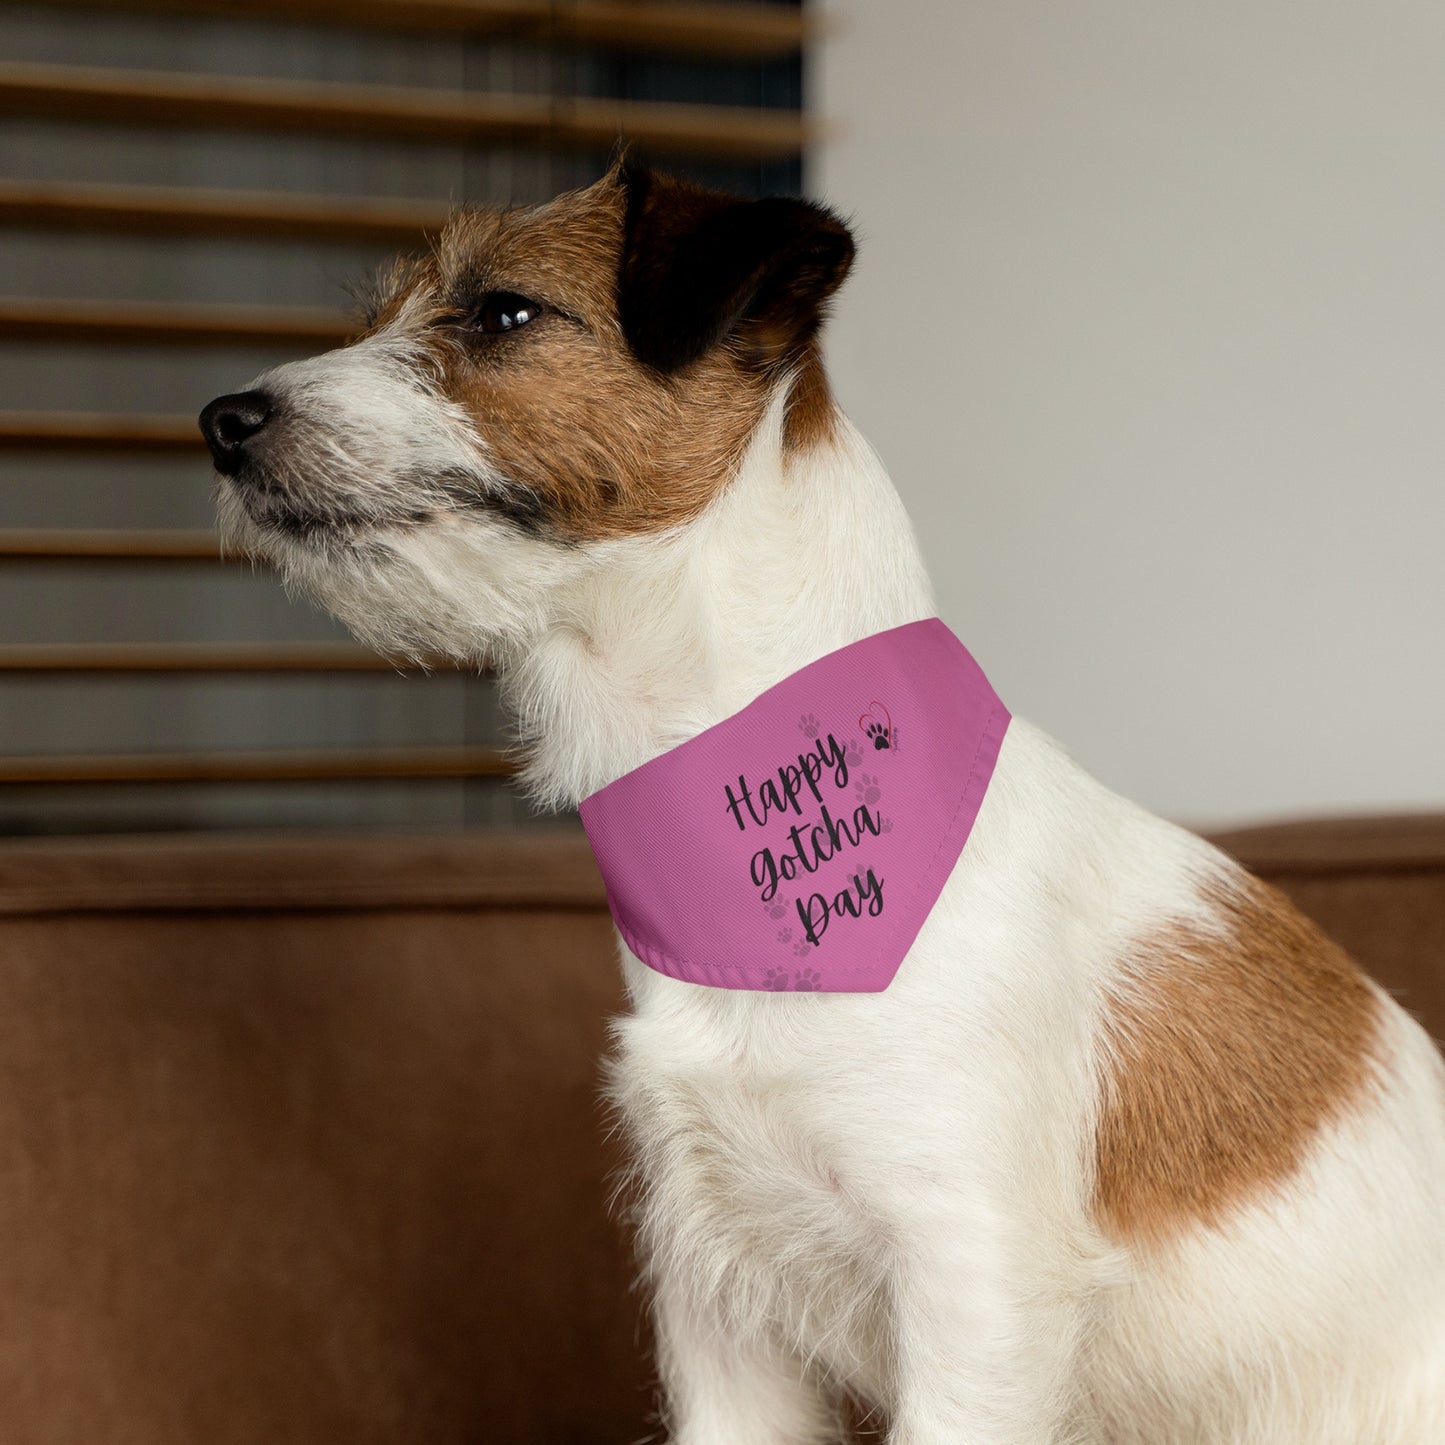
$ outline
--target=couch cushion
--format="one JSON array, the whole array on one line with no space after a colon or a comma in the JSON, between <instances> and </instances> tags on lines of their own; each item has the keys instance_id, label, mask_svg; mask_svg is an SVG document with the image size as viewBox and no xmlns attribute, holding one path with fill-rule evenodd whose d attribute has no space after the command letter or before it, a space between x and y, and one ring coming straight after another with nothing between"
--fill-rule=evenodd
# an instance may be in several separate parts
<instances>
[{"instance_id":1,"label":"couch cushion","mask_svg":"<svg viewBox=\"0 0 1445 1445\"><path fill-rule=\"evenodd\" d=\"M507 1441L624 1445L654 1429L646 1345L623 1234L604 1206L616 1164L597 1099L607 1019L623 1002L599 879L579 833L537 837L169 837L0 843L0 1237L0 1435L30 1445L221 1445ZM1290 893L1430 1023L1445 1032L1445 818L1328 821L1232 832L1219 840Z\"/></svg>"},{"instance_id":2,"label":"couch cushion","mask_svg":"<svg viewBox=\"0 0 1445 1445\"><path fill-rule=\"evenodd\" d=\"M619 978L599 887L581 841L200 839L11 844L0 848L0 1238L0 1435L30 1445L254 1445L258 1442L635 1441L652 1403L627 1252L605 1208L611 1157L597 1100L606 1019L620 1004Z\"/></svg>"}]
</instances>

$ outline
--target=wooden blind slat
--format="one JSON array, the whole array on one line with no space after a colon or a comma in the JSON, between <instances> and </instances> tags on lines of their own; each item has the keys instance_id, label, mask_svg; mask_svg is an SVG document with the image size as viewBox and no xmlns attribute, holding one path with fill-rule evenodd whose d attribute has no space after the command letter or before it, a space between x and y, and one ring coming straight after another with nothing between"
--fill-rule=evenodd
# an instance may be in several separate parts
<instances>
[{"instance_id":1,"label":"wooden blind slat","mask_svg":"<svg viewBox=\"0 0 1445 1445\"><path fill-rule=\"evenodd\" d=\"M130 529L96 530L74 529L0 529L0 559L28 561L155 561L214 562L223 560L218 537L211 531L153 530Z\"/></svg>"},{"instance_id":2,"label":"wooden blind slat","mask_svg":"<svg viewBox=\"0 0 1445 1445\"><path fill-rule=\"evenodd\" d=\"M510 776L517 768L499 749L480 747L432 747L310 751L248 751L184 754L172 753L0 756L0 784L54 784L327 781L396 779L454 779Z\"/></svg>"},{"instance_id":3,"label":"wooden blind slat","mask_svg":"<svg viewBox=\"0 0 1445 1445\"><path fill-rule=\"evenodd\" d=\"M734 159L783 158L800 154L814 133L798 112L735 107L566 97L476 94L438 89L250 79L30 63L0 64L0 114L62 120L152 126L378 137L457 144L480 143L607 149L621 136L658 150Z\"/></svg>"},{"instance_id":4,"label":"wooden blind slat","mask_svg":"<svg viewBox=\"0 0 1445 1445\"><path fill-rule=\"evenodd\" d=\"M20 181L0 181L0 224L13 227L124 234L238 236L278 241L337 242L414 247L426 233L439 231L448 219L448 206L336 196L288 195L254 191L193 190L180 188Z\"/></svg>"},{"instance_id":5,"label":"wooden blind slat","mask_svg":"<svg viewBox=\"0 0 1445 1445\"><path fill-rule=\"evenodd\" d=\"M797 54L813 29L796 8L732 3L682 4L656 0L108 0L47 0L52 5L135 13L174 13L334 26L341 28L410 31L466 36L507 35L530 40L759 59Z\"/></svg>"},{"instance_id":6,"label":"wooden blind slat","mask_svg":"<svg viewBox=\"0 0 1445 1445\"><path fill-rule=\"evenodd\" d=\"M409 664L395 663L359 647L343 643L144 643L102 644L0 644L0 675L102 673L116 674L279 673L396 673L406 670Z\"/></svg>"},{"instance_id":7,"label":"wooden blind slat","mask_svg":"<svg viewBox=\"0 0 1445 1445\"><path fill-rule=\"evenodd\" d=\"M798 9L784 6L751 6L723 3L693 4L647 4L624 0L563 0L562 4L547 5L552 33L559 39L621 47L666 50L759 59L785 57L799 53L806 42L815 37L817 29ZM540 11L547 0L539 0L528 9Z\"/></svg>"},{"instance_id":8,"label":"wooden blind slat","mask_svg":"<svg viewBox=\"0 0 1445 1445\"><path fill-rule=\"evenodd\" d=\"M0 339L81 343L264 346L326 349L338 345L359 329L340 312L321 308L274 308L119 302L92 300L38 300L0 297Z\"/></svg>"},{"instance_id":9,"label":"wooden blind slat","mask_svg":"<svg viewBox=\"0 0 1445 1445\"><path fill-rule=\"evenodd\" d=\"M204 455L204 445L196 418L184 415L138 415L67 412L43 413L0 411L0 450L174 454Z\"/></svg>"}]
</instances>

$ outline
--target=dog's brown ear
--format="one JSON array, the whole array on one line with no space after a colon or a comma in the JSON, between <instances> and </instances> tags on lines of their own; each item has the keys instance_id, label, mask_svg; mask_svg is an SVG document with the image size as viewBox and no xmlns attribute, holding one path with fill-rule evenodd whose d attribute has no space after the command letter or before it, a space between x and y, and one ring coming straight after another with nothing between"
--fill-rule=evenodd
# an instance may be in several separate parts
<instances>
[{"instance_id":1,"label":"dog's brown ear","mask_svg":"<svg viewBox=\"0 0 1445 1445\"><path fill-rule=\"evenodd\" d=\"M626 197L625 228L618 284L619 315L627 342L640 360L664 374L692 363L729 336L736 336L754 359L767 365L791 360L820 327L828 299L845 277L854 256L854 242L844 222L822 206L787 198L748 200L706 189L623 161L616 171Z\"/></svg>"}]
</instances>

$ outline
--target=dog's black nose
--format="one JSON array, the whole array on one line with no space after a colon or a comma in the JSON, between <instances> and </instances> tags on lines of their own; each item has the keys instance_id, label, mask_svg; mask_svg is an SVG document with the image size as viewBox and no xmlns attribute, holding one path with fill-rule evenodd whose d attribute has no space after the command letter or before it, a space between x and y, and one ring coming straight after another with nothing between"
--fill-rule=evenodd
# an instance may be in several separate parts
<instances>
[{"instance_id":1,"label":"dog's black nose","mask_svg":"<svg viewBox=\"0 0 1445 1445\"><path fill-rule=\"evenodd\" d=\"M246 442L265 427L272 414L272 399L263 391L249 391L219 397L208 404L199 415L199 424L218 471L227 476L237 474L243 463Z\"/></svg>"}]
</instances>

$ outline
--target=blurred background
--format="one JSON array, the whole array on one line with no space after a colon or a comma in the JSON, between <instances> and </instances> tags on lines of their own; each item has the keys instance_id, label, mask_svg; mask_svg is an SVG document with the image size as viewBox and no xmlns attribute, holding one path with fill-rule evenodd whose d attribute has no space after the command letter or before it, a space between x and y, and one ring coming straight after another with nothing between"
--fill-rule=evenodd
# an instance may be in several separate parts
<instances>
[{"instance_id":1,"label":"blurred background","mask_svg":"<svg viewBox=\"0 0 1445 1445\"><path fill-rule=\"evenodd\" d=\"M404 676L354 647L329 619L285 597L273 577L216 556L208 462L194 422L199 407L277 362L337 345L354 320L348 291L395 251L421 248L454 203L527 204L596 178L621 130L647 155L713 184L757 194L800 190L807 133L802 108L803 23L796 5L589 4L299 0L103 0L99 3L0 4L0 831L11 834L213 828L377 826L440 829L526 825L533 815L510 786L491 682L458 674Z\"/></svg>"},{"instance_id":2,"label":"blurred background","mask_svg":"<svg viewBox=\"0 0 1445 1445\"><path fill-rule=\"evenodd\" d=\"M1445 110L1438 98L1445 14L1419 5L1225 6L833 0L797 5L220 0L0 3L0 833L276 826L498 827L537 822L507 781L502 725L486 678L399 675L263 576L215 557L208 470L192 420L200 405L278 361L334 345L350 324L348 290L393 251L417 247L454 202L526 204L595 177L619 128L654 161L747 193L809 192L853 218L863 249L832 326L830 360L840 399L882 452L926 542L944 613L1016 709L1052 731L1109 785L1174 818L1206 826L1312 813L1417 809L1445 804L1443 341L1445 337Z\"/></svg>"},{"instance_id":3,"label":"blurred background","mask_svg":"<svg viewBox=\"0 0 1445 1445\"><path fill-rule=\"evenodd\" d=\"M948 619L1015 710L1050 730L1101 780L1163 815L1203 826L1310 814L1438 808L1445 802L1445 248L1445 9L1399 0L1373 5L1266 0L1166 4L828 0L808 97L838 128L809 164L808 181L855 217L864 244L831 333L830 364L843 403L884 455L920 529Z\"/></svg>"}]
</instances>

